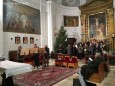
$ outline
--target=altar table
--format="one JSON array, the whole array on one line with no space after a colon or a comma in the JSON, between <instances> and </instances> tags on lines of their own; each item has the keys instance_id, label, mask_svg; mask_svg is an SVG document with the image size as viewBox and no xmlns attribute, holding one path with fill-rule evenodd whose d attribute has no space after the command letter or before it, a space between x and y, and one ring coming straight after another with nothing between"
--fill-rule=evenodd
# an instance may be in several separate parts
<instances>
[{"instance_id":1,"label":"altar table","mask_svg":"<svg viewBox=\"0 0 115 86\"><path fill-rule=\"evenodd\" d=\"M9 76L20 74L27 72L33 71L32 70L32 66L29 64L16 62L6 60L4 61L0 61L0 71L2 71L6 74L6 78Z\"/></svg>"},{"instance_id":2,"label":"altar table","mask_svg":"<svg viewBox=\"0 0 115 86\"><path fill-rule=\"evenodd\" d=\"M0 76L2 76L2 86L15 86L13 80L12 76L20 74L27 72L33 71L32 70L32 66L30 64L15 62L6 60L4 61L0 61L0 71L4 73Z\"/></svg>"}]
</instances>

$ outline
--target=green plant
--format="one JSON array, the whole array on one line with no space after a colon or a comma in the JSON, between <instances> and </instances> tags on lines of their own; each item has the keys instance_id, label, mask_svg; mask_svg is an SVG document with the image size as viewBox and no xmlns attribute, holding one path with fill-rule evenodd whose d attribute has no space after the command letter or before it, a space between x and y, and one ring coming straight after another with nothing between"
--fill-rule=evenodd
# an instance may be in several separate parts
<instances>
[{"instance_id":1,"label":"green plant","mask_svg":"<svg viewBox=\"0 0 115 86\"><path fill-rule=\"evenodd\" d=\"M59 33L57 34L55 43L54 44L54 49L55 53L58 53L59 46L62 45L63 47L63 52L66 53L67 45L67 36L66 31L62 25L60 29L59 28Z\"/></svg>"}]
</instances>

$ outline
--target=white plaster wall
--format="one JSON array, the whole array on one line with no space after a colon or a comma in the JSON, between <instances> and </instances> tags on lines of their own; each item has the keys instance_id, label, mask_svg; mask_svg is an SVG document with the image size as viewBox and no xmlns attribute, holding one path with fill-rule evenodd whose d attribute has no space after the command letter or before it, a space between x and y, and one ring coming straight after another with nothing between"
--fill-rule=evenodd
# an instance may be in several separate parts
<instances>
[{"instance_id":1,"label":"white plaster wall","mask_svg":"<svg viewBox=\"0 0 115 86\"><path fill-rule=\"evenodd\" d=\"M8 59L8 52L11 50L17 50L17 47L20 45L24 48L29 48L33 47L33 44L30 44L29 40L30 41L29 37L30 38L31 37L34 37L35 41L35 43L39 46L37 47L42 47L42 43L46 43L45 42L47 43L47 38L45 40L45 41L40 38L43 38L47 37L47 34L45 36L43 35L42 34L45 34L43 33L40 34L42 35L32 34L16 33L6 32L3 33L4 32L0 31L1 35L0 33L1 41L0 39L1 44L2 44L2 42L4 43L3 44L2 46L0 45L0 50L1 48L0 52L2 56L4 53L5 58ZM19 3L24 4L28 6L32 7L36 9L39 9L41 14L40 13L41 17L41 30L44 31L42 32L47 31L47 20L46 15L47 17L46 1L44 0L13 0ZM21 37L21 44L16 44L15 43L15 37L17 36ZM23 37L26 37L24 36L28 37L28 44L27 42L27 44L23 44ZM2 20L0 15L0 17L0 23ZM11 40L11 37L13 37L13 40ZM3 46L4 46L4 47L2 50L2 47ZM1 53L2 51L3 50L3 54ZM3 36L2 36L2 32L3 34ZM1 6L0 8L1 10ZM1 29L0 29L0 30L3 30ZM3 37L3 40L3 41L2 40ZM1 28L3 27L0 27ZM39 40L36 40L37 39Z\"/></svg>"},{"instance_id":2,"label":"white plaster wall","mask_svg":"<svg viewBox=\"0 0 115 86\"><path fill-rule=\"evenodd\" d=\"M65 6L63 6L59 8L60 11L59 11L60 13L59 13L59 21L58 21L59 24L58 27L59 27L64 24L63 17L65 14L66 16L78 16L79 17L79 26L78 27L65 27L66 30L67 30L68 38L76 38L77 42L80 42L81 41L81 20L80 20L80 14L81 14L81 12L78 7L65 7ZM59 22L60 22L60 23Z\"/></svg>"},{"instance_id":3,"label":"white plaster wall","mask_svg":"<svg viewBox=\"0 0 115 86\"><path fill-rule=\"evenodd\" d=\"M113 0L113 6L115 9L115 0Z\"/></svg>"},{"instance_id":4,"label":"white plaster wall","mask_svg":"<svg viewBox=\"0 0 115 86\"><path fill-rule=\"evenodd\" d=\"M73 38L73 37L77 39L77 42L80 42L81 40L81 23L80 16L81 12L78 7L68 7L64 6L54 3L52 3L52 15L53 13L52 18L55 19L56 17L55 23L56 21L56 25L54 27L52 24L52 26L54 30L56 26L57 29L60 29L60 26L63 26L64 20L63 22L63 17L64 15L69 16L78 16L79 18L79 26L77 27L65 27L66 31L67 29L68 38ZM53 21L54 23L54 20Z\"/></svg>"},{"instance_id":5,"label":"white plaster wall","mask_svg":"<svg viewBox=\"0 0 115 86\"><path fill-rule=\"evenodd\" d=\"M0 0L0 57L3 56L3 13L2 15L3 11L3 0Z\"/></svg>"},{"instance_id":6,"label":"white plaster wall","mask_svg":"<svg viewBox=\"0 0 115 86\"><path fill-rule=\"evenodd\" d=\"M41 23L42 27L41 32L41 47L45 47L43 46L48 45L48 32L47 19L47 12L43 13L43 11L41 15L42 18Z\"/></svg>"},{"instance_id":7,"label":"white plaster wall","mask_svg":"<svg viewBox=\"0 0 115 86\"><path fill-rule=\"evenodd\" d=\"M4 54L7 60L8 58L8 52L11 50L17 50L18 46L20 46L20 45L24 48L32 48L34 44L30 44L30 37L34 37L34 43L38 45L36 46L40 46L40 43L41 39L40 41L41 36L40 35L28 34L18 33L4 32L3 39L4 39L3 44L4 42ZM21 43L19 44L15 44L15 37L20 37L21 39ZM28 37L28 43L27 44L23 44L23 37ZM13 38L12 40L10 39ZM36 40L37 39L39 40Z\"/></svg>"},{"instance_id":8,"label":"white plaster wall","mask_svg":"<svg viewBox=\"0 0 115 86\"><path fill-rule=\"evenodd\" d=\"M87 0L80 0L80 5L81 5L85 4Z\"/></svg>"},{"instance_id":9,"label":"white plaster wall","mask_svg":"<svg viewBox=\"0 0 115 86\"><path fill-rule=\"evenodd\" d=\"M56 29L57 29L56 26L56 15L53 14L52 17L52 28L53 26L52 33L52 44L54 45L56 37L54 34ZM53 49L54 49L53 45L52 48Z\"/></svg>"},{"instance_id":10,"label":"white plaster wall","mask_svg":"<svg viewBox=\"0 0 115 86\"><path fill-rule=\"evenodd\" d=\"M60 4L54 2L53 1L51 5L51 9L52 13L51 11L52 15L52 51L54 49L53 45L54 45L56 38L55 34L54 36L56 30L58 29L58 16L59 12L58 11L58 6L59 8Z\"/></svg>"},{"instance_id":11,"label":"white plaster wall","mask_svg":"<svg viewBox=\"0 0 115 86\"><path fill-rule=\"evenodd\" d=\"M62 0L51 0L59 4L62 4Z\"/></svg>"},{"instance_id":12,"label":"white plaster wall","mask_svg":"<svg viewBox=\"0 0 115 86\"><path fill-rule=\"evenodd\" d=\"M40 8L41 12L41 29L42 27L41 32L41 47L45 47L43 46L48 45L48 25L47 14L48 16L47 8L47 4L45 0L43 0L45 1L41 0L41 4Z\"/></svg>"},{"instance_id":13,"label":"white plaster wall","mask_svg":"<svg viewBox=\"0 0 115 86\"><path fill-rule=\"evenodd\" d=\"M114 12L114 35L115 33L115 0L113 0L113 4Z\"/></svg>"}]
</instances>

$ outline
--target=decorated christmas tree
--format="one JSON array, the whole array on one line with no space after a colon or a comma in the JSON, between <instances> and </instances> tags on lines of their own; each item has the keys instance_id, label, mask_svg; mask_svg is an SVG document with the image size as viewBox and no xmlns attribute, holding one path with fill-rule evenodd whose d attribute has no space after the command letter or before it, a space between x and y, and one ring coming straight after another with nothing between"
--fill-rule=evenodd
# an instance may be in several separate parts
<instances>
[{"instance_id":1,"label":"decorated christmas tree","mask_svg":"<svg viewBox=\"0 0 115 86\"><path fill-rule=\"evenodd\" d=\"M61 28L60 28L58 33L56 37L56 40L54 44L54 49L55 53L58 53L59 46L62 45L63 47L63 53L66 53L67 45L67 36L66 31L62 25Z\"/></svg>"}]
</instances>

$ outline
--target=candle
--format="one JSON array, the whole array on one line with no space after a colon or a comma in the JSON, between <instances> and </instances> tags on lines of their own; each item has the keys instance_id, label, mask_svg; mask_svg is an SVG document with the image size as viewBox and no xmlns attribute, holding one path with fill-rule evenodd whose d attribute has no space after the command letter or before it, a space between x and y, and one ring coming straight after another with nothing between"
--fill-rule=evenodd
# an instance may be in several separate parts
<instances>
[{"instance_id":1,"label":"candle","mask_svg":"<svg viewBox=\"0 0 115 86\"><path fill-rule=\"evenodd\" d=\"M112 37L115 37L114 33L113 32Z\"/></svg>"}]
</instances>

